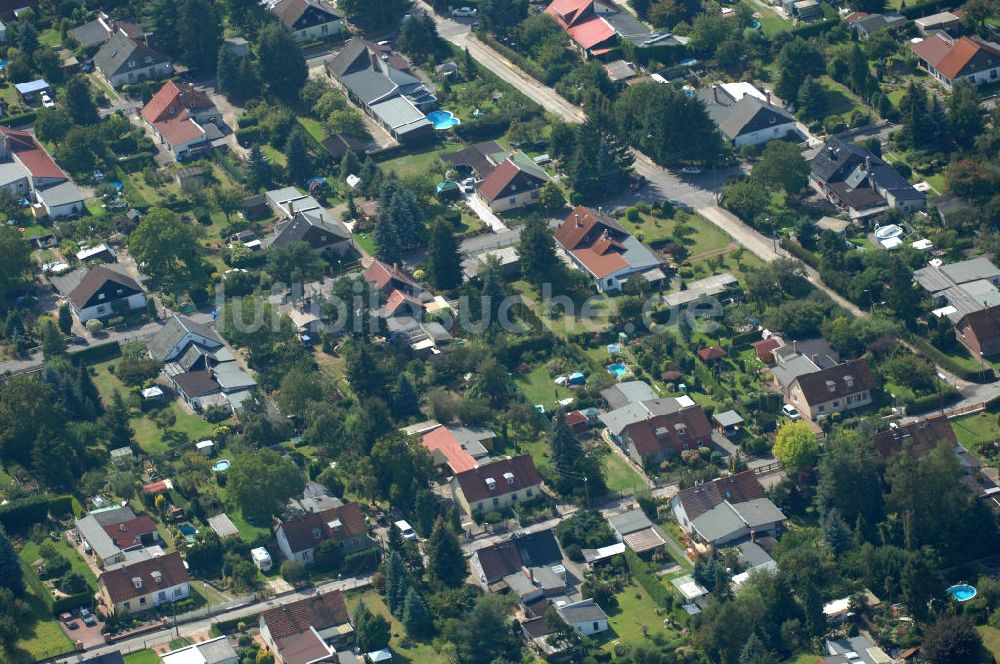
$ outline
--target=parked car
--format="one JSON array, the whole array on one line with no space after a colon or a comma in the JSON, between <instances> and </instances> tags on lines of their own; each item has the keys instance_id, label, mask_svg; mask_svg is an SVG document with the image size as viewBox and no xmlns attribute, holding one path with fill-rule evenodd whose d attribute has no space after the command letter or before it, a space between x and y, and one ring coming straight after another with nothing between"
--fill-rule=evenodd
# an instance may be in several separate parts
<instances>
[{"instance_id":1,"label":"parked car","mask_svg":"<svg viewBox=\"0 0 1000 664\"><path fill-rule=\"evenodd\" d=\"M71 612L64 612L60 614L60 620L66 624L69 624L74 619Z\"/></svg>"},{"instance_id":2,"label":"parked car","mask_svg":"<svg viewBox=\"0 0 1000 664\"><path fill-rule=\"evenodd\" d=\"M42 94L41 98L43 107L50 108L55 107L55 104L51 97L47 94Z\"/></svg>"},{"instance_id":3,"label":"parked car","mask_svg":"<svg viewBox=\"0 0 1000 664\"><path fill-rule=\"evenodd\" d=\"M66 626L70 631L74 630L79 629L80 625L78 621L76 620L72 620L68 622L67 621Z\"/></svg>"},{"instance_id":4,"label":"parked car","mask_svg":"<svg viewBox=\"0 0 1000 664\"><path fill-rule=\"evenodd\" d=\"M404 539L411 540L416 540L417 536L415 532L407 521L403 520L397 520L394 525L401 533Z\"/></svg>"},{"instance_id":5,"label":"parked car","mask_svg":"<svg viewBox=\"0 0 1000 664\"><path fill-rule=\"evenodd\" d=\"M467 7L455 8L457 9L452 10L452 17L475 17L478 13L476 8Z\"/></svg>"},{"instance_id":6,"label":"parked car","mask_svg":"<svg viewBox=\"0 0 1000 664\"><path fill-rule=\"evenodd\" d=\"M683 201L675 199L668 199L667 202L673 207L677 209L689 209L692 207Z\"/></svg>"},{"instance_id":7,"label":"parked car","mask_svg":"<svg viewBox=\"0 0 1000 664\"><path fill-rule=\"evenodd\" d=\"M688 166L682 168L680 172L684 174L693 175L697 175L702 173L702 169L698 167L694 166Z\"/></svg>"},{"instance_id":8,"label":"parked car","mask_svg":"<svg viewBox=\"0 0 1000 664\"><path fill-rule=\"evenodd\" d=\"M801 419L801 416L798 410L794 406L787 404L782 407L782 413L792 421L796 421Z\"/></svg>"}]
</instances>

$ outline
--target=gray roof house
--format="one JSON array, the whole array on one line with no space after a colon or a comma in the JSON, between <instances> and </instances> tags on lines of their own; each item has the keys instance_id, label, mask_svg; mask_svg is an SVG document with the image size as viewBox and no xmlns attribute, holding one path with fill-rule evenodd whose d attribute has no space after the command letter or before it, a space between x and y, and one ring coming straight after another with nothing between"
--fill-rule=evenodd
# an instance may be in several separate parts
<instances>
[{"instance_id":1,"label":"gray roof house","mask_svg":"<svg viewBox=\"0 0 1000 664\"><path fill-rule=\"evenodd\" d=\"M941 264L936 260L914 272L914 280L933 297L938 308L933 312L939 316L947 316L955 325L965 316L993 306L1000 305L1000 270L988 258L979 257L950 264Z\"/></svg>"},{"instance_id":2,"label":"gray roof house","mask_svg":"<svg viewBox=\"0 0 1000 664\"><path fill-rule=\"evenodd\" d=\"M138 82L145 79L156 79L168 76L174 72L169 58L148 46L130 37L119 28L100 49L94 57L94 66L113 88L117 89L126 84Z\"/></svg>"},{"instance_id":3,"label":"gray roof house","mask_svg":"<svg viewBox=\"0 0 1000 664\"><path fill-rule=\"evenodd\" d=\"M664 545L665 541L654 524L641 509L634 509L623 513L610 516L608 521L618 540L624 543L637 552L642 552L654 549Z\"/></svg>"},{"instance_id":4,"label":"gray roof house","mask_svg":"<svg viewBox=\"0 0 1000 664\"><path fill-rule=\"evenodd\" d=\"M871 35L876 32L883 29L893 29L898 28L908 23L908 19L900 14L893 13L887 14L873 13L861 17L851 21L851 26L858 34L860 38L866 39Z\"/></svg>"},{"instance_id":5,"label":"gray roof house","mask_svg":"<svg viewBox=\"0 0 1000 664\"><path fill-rule=\"evenodd\" d=\"M718 83L698 91L697 95L705 105L708 114L718 127L721 133L737 148L746 145L759 145L775 139L780 139L796 132L796 120L792 115L780 107L771 103L770 92L762 92L749 82L738 83Z\"/></svg>"},{"instance_id":6,"label":"gray roof house","mask_svg":"<svg viewBox=\"0 0 1000 664\"><path fill-rule=\"evenodd\" d=\"M265 241L266 249L282 248L294 242L306 242L312 249L343 254L353 248L352 234L341 221L337 220L321 208L302 212L296 212L292 218L275 226L275 234Z\"/></svg>"},{"instance_id":7,"label":"gray roof house","mask_svg":"<svg viewBox=\"0 0 1000 664\"><path fill-rule=\"evenodd\" d=\"M92 512L88 515L76 521L74 525L77 537L89 544L100 566L104 567L124 560L124 554L122 550L105 530L105 526L112 526L134 520L137 515L128 507L116 507Z\"/></svg>"},{"instance_id":8,"label":"gray roof house","mask_svg":"<svg viewBox=\"0 0 1000 664\"><path fill-rule=\"evenodd\" d=\"M591 598L572 603L557 606L556 611L565 623L581 634L590 635L608 630L608 616L594 600Z\"/></svg>"},{"instance_id":9,"label":"gray roof house","mask_svg":"<svg viewBox=\"0 0 1000 664\"><path fill-rule=\"evenodd\" d=\"M349 96L386 129L398 142L407 143L429 139L433 134L433 125L426 117L424 113L436 107L437 100L427 89L421 80L408 71L406 62L382 46L357 38L352 38L335 58L326 64L327 71L347 89Z\"/></svg>"},{"instance_id":10,"label":"gray roof house","mask_svg":"<svg viewBox=\"0 0 1000 664\"><path fill-rule=\"evenodd\" d=\"M820 660L823 664L889 664L894 661L874 642L867 636L862 635L855 637L825 641L825 653Z\"/></svg>"},{"instance_id":11,"label":"gray roof house","mask_svg":"<svg viewBox=\"0 0 1000 664\"><path fill-rule=\"evenodd\" d=\"M290 30L298 41L307 41L326 38L340 34L343 29L343 23L341 17L331 8L324 3L317 0L279 0L269 4L271 12Z\"/></svg>"},{"instance_id":12,"label":"gray roof house","mask_svg":"<svg viewBox=\"0 0 1000 664\"><path fill-rule=\"evenodd\" d=\"M189 345L194 344L210 351L214 351L223 346L222 340L217 334L212 326L197 322L190 318L176 313L164 326L147 344L152 357L163 362L167 362L179 357L187 350Z\"/></svg>"},{"instance_id":13,"label":"gray roof house","mask_svg":"<svg viewBox=\"0 0 1000 664\"><path fill-rule=\"evenodd\" d=\"M836 206L848 212L852 219L865 218L891 208L898 208L905 212L912 212L923 209L926 203L926 195L916 190L909 181L897 172L891 165L864 148L837 138L831 138L810 162L810 184Z\"/></svg>"},{"instance_id":14,"label":"gray roof house","mask_svg":"<svg viewBox=\"0 0 1000 664\"><path fill-rule=\"evenodd\" d=\"M645 381L636 380L622 382L599 392L611 411L632 403L658 399L659 397Z\"/></svg>"}]
</instances>

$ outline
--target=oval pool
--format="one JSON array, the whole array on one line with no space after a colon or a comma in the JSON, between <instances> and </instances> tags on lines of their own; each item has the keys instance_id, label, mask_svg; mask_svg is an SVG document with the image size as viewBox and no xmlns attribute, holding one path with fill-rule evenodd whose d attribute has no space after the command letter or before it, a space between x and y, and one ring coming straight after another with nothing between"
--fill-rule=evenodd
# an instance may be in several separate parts
<instances>
[{"instance_id":1,"label":"oval pool","mask_svg":"<svg viewBox=\"0 0 1000 664\"><path fill-rule=\"evenodd\" d=\"M212 465L212 470L215 472L223 472L227 470L231 465L229 459L223 459L216 462Z\"/></svg>"},{"instance_id":2,"label":"oval pool","mask_svg":"<svg viewBox=\"0 0 1000 664\"><path fill-rule=\"evenodd\" d=\"M878 240L885 240L897 237L903 233L903 229L899 226L895 224L890 224L888 225L879 227L875 229L874 234Z\"/></svg>"},{"instance_id":3,"label":"oval pool","mask_svg":"<svg viewBox=\"0 0 1000 664\"><path fill-rule=\"evenodd\" d=\"M444 130L449 129L456 125L461 124L461 121L450 112L448 111L435 111L430 113L425 117L434 125L435 130Z\"/></svg>"},{"instance_id":4,"label":"oval pool","mask_svg":"<svg viewBox=\"0 0 1000 664\"><path fill-rule=\"evenodd\" d=\"M953 599L959 602L964 602L973 599L977 594L976 588L967 584L956 584L946 589L946 593Z\"/></svg>"},{"instance_id":5,"label":"oval pool","mask_svg":"<svg viewBox=\"0 0 1000 664\"><path fill-rule=\"evenodd\" d=\"M607 366L608 372L618 379L629 371L627 365L620 363L614 363Z\"/></svg>"}]
</instances>

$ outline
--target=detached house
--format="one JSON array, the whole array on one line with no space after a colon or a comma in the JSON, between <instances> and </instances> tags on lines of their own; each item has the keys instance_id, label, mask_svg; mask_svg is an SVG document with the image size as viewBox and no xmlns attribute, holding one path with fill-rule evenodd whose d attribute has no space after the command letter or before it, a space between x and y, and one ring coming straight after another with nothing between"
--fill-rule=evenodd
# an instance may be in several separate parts
<instances>
[{"instance_id":1,"label":"detached house","mask_svg":"<svg viewBox=\"0 0 1000 664\"><path fill-rule=\"evenodd\" d=\"M0 127L0 189L7 189L16 199L29 198L33 195L35 201L52 220L80 214L84 209L84 195L29 132ZM36 206L35 214L41 216Z\"/></svg>"},{"instance_id":2,"label":"detached house","mask_svg":"<svg viewBox=\"0 0 1000 664\"><path fill-rule=\"evenodd\" d=\"M119 29L101 47L94 58L94 67L115 90L125 85L148 79L159 79L169 76L174 72L169 58L153 49L145 43L132 38L123 30Z\"/></svg>"},{"instance_id":3,"label":"detached house","mask_svg":"<svg viewBox=\"0 0 1000 664\"><path fill-rule=\"evenodd\" d=\"M747 82L737 83L718 83L698 91L698 96L704 104L710 117L725 137L737 148L747 145L759 145L775 139L781 139L796 132L796 120L791 114L778 106L772 104L770 92L762 92L752 84Z\"/></svg>"},{"instance_id":4,"label":"detached house","mask_svg":"<svg viewBox=\"0 0 1000 664\"><path fill-rule=\"evenodd\" d=\"M303 664L309 662L338 662L335 652L337 648L347 649L354 641L354 630L343 593L339 590L322 593L265 610L259 617L260 636L274 655L277 664Z\"/></svg>"},{"instance_id":5,"label":"detached house","mask_svg":"<svg viewBox=\"0 0 1000 664\"><path fill-rule=\"evenodd\" d=\"M510 458L498 460L456 474L451 481L452 496L468 516L506 509L520 502L528 502L542 498L541 479L530 455L521 455Z\"/></svg>"},{"instance_id":6,"label":"detached house","mask_svg":"<svg viewBox=\"0 0 1000 664\"><path fill-rule=\"evenodd\" d=\"M157 139L164 144L176 159L182 160L196 152L206 149L209 145L208 133L202 125L221 123L221 114L205 93L198 90L190 83L180 85L168 80L144 107L141 114L143 119L151 128Z\"/></svg>"},{"instance_id":7,"label":"detached house","mask_svg":"<svg viewBox=\"0 0 1000 664\"><path fill-rule=\"evenodd\" d=\"M117 265L99 265L92 268L82 267L64 275L50 277L51 282L55 288L67 301L80 322L84 323L90 320L105 318L118 314L123 314L146 308L146 293L140 284Z\"/></svg>"},{"instance_id":8,"label":"detached house","mask_svg":"<svg viewBox=\"0 0 1000 664\"><path fill-rule=\"evenodd\" d=\"M537 203L540 197L540 190L550 179L546 172L525 153L518 151L509 155L504 161L500 162L478 186L477 194L495 213L531 205Z\"/></svg>"},{"instance_id":9,"label":"detached house","mask_svg":"<svg viewBox=\"0 0 1000 664\"><path fill-rule=\"evenodd\" d=\"M955 331L958 341L967 348L973 356L991 356L1000 353L1000 305L996 305L966 314L955 323Z\"/></svg>"},{"instance_id":10,"label":"detached house","mask_svg":"<svg viewBox=\"0 0 1000 664\"><path fill-rule=\"evenodd\" d=\"M480 548L473 552L470 562L471 573L485 591L498 591L509 587L505 579L532 569L536 572L543 568L551 569L562 564L563 556L552 529L515 536L508 540Z\"/></svg>"},{"instance_id":11,"label":"detached house","mask_svg":"<svg viewBox=\"0 0 1000 664\"><path fill-rule=\"evenodd\" d=\"M659 463L668 458L676 456L687 450L692 450L709 445L712 439L712 428L701 406L693 405L631 423L624 427L619 435L610 437L637 463L643 465Z\"/></svg>"},{"instance_id":12,"label":"detached house","mask_svg":"<svg viewBox=\"0 0 1000 664\"><path fill-rule=\"evenodd\" d=\"M595 0L555 0L543 11L555 19L585 58L609 56L625 40L637 48L686 45L688 39L665 32L652 32L630 13L617 7L614 2Z\"/></svg>"},{"instance_id":13,"label":"detached house","mask_svg":"<svg viewBox=\"0 0 1000 664\"><path fill-rule=\"evenodd\" d=\"M554 238L576 265L591 277L599 292L618 291L629 278L641 278L653 284L666 278L660 267L660 261L653 251L631 234L613 218L599 210L578 206L569 215L555 233Z\"/></svg>"},{"instance_id":14,"label":"detached house","mask_svg":"<svg viewBox=\"0 0 1000 664\"><path fill-rule=\"evenodd\" d=\"M262 242L266 249L281 248L293 242L306 242L312 249L326 253L343 255L353 250L353 237L351 233L341 221L336 219L311 195L302 193L294 186L267 192L266 196L269 206L283 219L276 224L274 233Z\"/></svg>"},{"instance_id":15,"label":"detached house","mask_svg":"<svg viewBox=\"0 0 1000 664\"><path fill-rule=\"evenodd\" d=\"M921 41L911 44L911 50L920 60L921 66L937 81L949 88L957 80L967 80L976 86L1000 81L1000 44L985 41L977 37L963 37L953 39L943 32L937 32Z\"/></svg>"},{"instance_id":16,"label":"detached house","mask_svg":"<svg viewBox=\"0 0 1000 664\"><path fill-rule=\"evenodd\" d=\"M274 517L275 534L279 548L285 558L298 560L305 564L311 564L314 559L314 551L320 542L330 540L341 544L345 556L371 547L376 544L368 535L365 519L356 503L348 503L337 507L333 507L317 512L311 512L282 518Z\"/></svg>"},{"instance_id":17,"label":"detached house","mask_svg":"<svg viewBox=\"0 0 1000 664\"><path fill-rule=\"evenodd\" d=\"M864 218L891 208L898 208L908 213L923 209L926 203L926 195L917 190L889 164L869 151L856 145L837 138L828 139L824 146L810 162L810 184L837 207L848 212L852 219Z\"/></svg>"},{"instance_id":18,"label":"detached house","mask_svg":"<svg viewBox=\"0 0 1000 664\"><path fill-rule=\"evenodd\" d=\"M719 546L762 535L776 536L781 530L785 518L782 512L767 498L753 470L748 470L740 473L701 484L682 490L671 499L671 507L677 521L684 530L700 541L711 546Z\"/></svg>"},{"instance_id":19,"label":"detached house","mask_svg":"<svg viewBox=\"0 0 1000 664\"><path fill-rule=\"evenodd\" d=\"M810 419L814 420L828 416L836 412L842 412L872 404L872 391L875 387L875 382L865 359L857 359L825 368L805 371L789 378L787 383L782 383L777 366L775 370L776 380L784 395L786 403L793 405L804 415ZM808 370L807 364L812 360L800 355L793 360Z\"/></svg>"},{"instance_id":20,"label":"detached house","mask_svg":"<svg viewBox=\"0 0 1000 664\"><path fill-rule=\"evenodd\" d=\"M268 3L270 10L294 35L298 41L309 41L322 39L340 34L343 30L343 19L324 3L317 0L273 0Z\"/></svg>"},{"instance_id":21,"label":"detached house","mask_svg":"<svg viewBox=\"0 0 1000 664\"><path fill-rule=\"evenodd\" d=\"M148 610L164 604L179 601L190 596L189 576L180 553L176 552L117 567L101 574L99 580L102 599L106 606L118 614L130 614Z\"/></svg>"}]
</instances>

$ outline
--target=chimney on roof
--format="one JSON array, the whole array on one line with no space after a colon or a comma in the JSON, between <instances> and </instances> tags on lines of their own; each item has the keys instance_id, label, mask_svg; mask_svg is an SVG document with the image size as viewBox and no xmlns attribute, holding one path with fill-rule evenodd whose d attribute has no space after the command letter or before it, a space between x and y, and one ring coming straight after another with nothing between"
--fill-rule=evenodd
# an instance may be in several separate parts
<instances>
[{"instance_id":1,"label":"chimney on roof","mask_svg":"<svg viewBox=\"0 0 1000 664\"><path fill-rule=\"evenodd\" d=\"M819 366L819 361L820 359L818 354L812 354L811 358L812 362L818 366Z\"/></svg>"},{"instance_id":2,"label":"chimney on roof","mask_svg":"<svg viewBox=\"0 0 1000 664\"><path fill-rule=\"evenodd\" d=\"M794 353L798 354L797 340L793 340L792 345L793 354Z\"/></svg>"},{"instance_id":3,"label":"chimney on roof","mask_svg":"<svg viewBox=\"0 0 1000 664\"><path fill-rule=\"evenodd\" d=\"M287 203L287 206L289 214L292 215L294 214L294 201L290 199Z\"/></svg>"},{"instance_id":4,"label":"chimney on roof","mask_svg":"<svg viewBox=\"0 0 1000 664\"><path fill-rule=\"evenodd\" d=\"M865 172L869 174L871 173L871 159L870 155L866 155L865 158Z\"/></svg>"},{"instance_id":5,"label":"chimney on roof","mask_svg":"<svg viewBox=\"0 0 1000 664\"><path fill-rule=\"evenodd\" d=\"M581 219L579 213L574 213L575 222L575 226L579 228L583 226L583 224Z\"/></svg>"},{"instance_id":6,"label":"chimney on roof","mask_svg":"<svg viewBox=\"0 0 1000 664\"><path fill-rule=\"evenodd\" d=\"M719 103L718 92L718 86L714 84L712 85L713 99L715 103Z\"/></svg>"},{"instance_id":7,"label":"chimney on roof","mask_svg":"<svg viewBox=\"0 0 1000 664\"><path fill-rule=\"evenodd\" d=\"M769 105L771 104L771 91L769 90L765 90L766 103Z\"/></svg>"}]
</instances>

